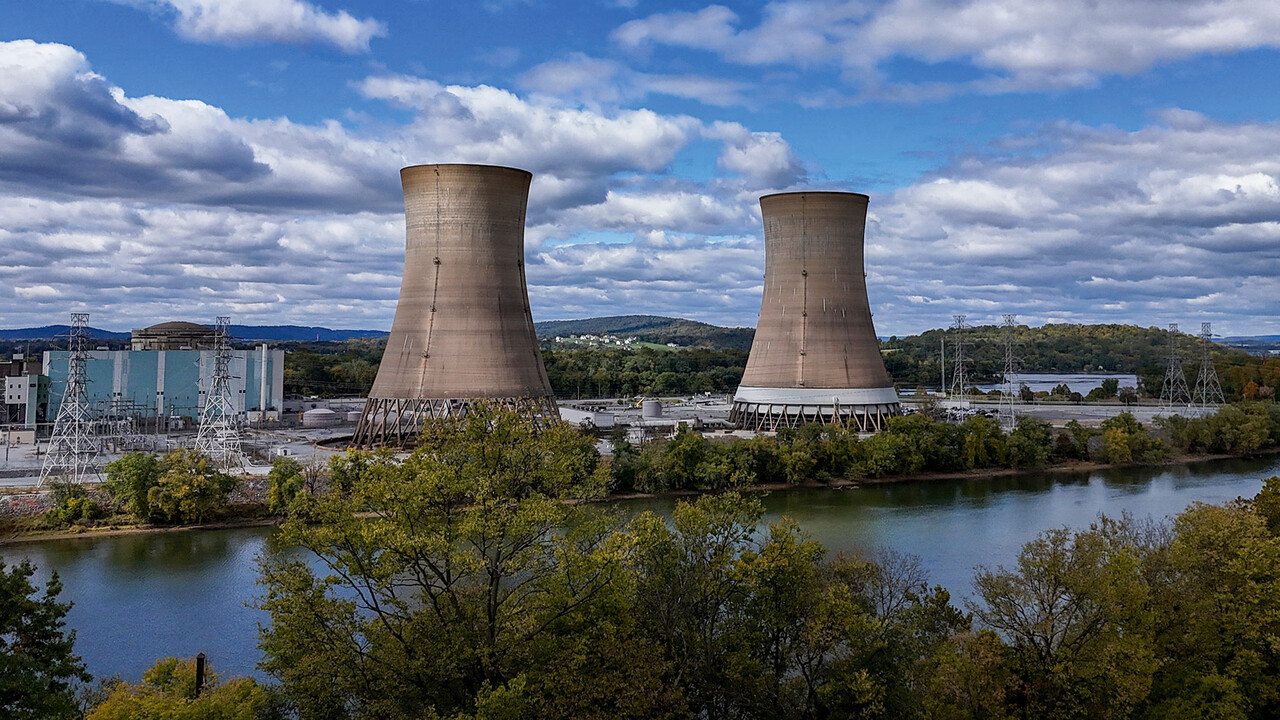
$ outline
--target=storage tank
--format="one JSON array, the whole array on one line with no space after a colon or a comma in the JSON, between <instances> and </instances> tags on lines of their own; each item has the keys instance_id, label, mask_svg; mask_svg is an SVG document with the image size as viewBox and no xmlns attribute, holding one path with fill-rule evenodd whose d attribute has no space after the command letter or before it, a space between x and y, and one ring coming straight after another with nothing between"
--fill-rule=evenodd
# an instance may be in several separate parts
<instances>
[{"instance_id":1,"label":"storage tank","mask_svg":"<svg viewBox=\"0 0 1280 720\"><path fill-rule=\"evenodd\" d=\"M642 419L661 418L663 414L663 409L660 401L654 400L644 400L642 403Z\"/></svg>"},{"instance_id":2,"label":"storage tank","mask_svg":"<svg viewBox=\"0 0 1280 720\"><path fill-rule=\"evenodd\" d=\"M511 167L447 164L410 166L401 170L406 220L406 255L400 297L380 367L351 444L360 447L409 444L427 419L465 413L477 401L493 402L518 409L539 421L559 417L541 357L527 297L523 249L524 224L531 173Z\"/></svg>"},{"instance_id":3,"label":"storage tank","mask_svg":"<svg viewBox=\"0 0 1280 720\"><path fill-rule=\"evenodd\" d=\"M303 427L327 427L337 424L341 418L335 411L325 408L317 408L303 412L301 418Z\"/></svg>"},{"instance_id":4,"label":"storage tank","mask_svg":"<svg viewBox=\"0 0 1280 720\"><path fill-rule=\"evenodd\" d=\"M739 428L765 432L812 422L853 426L860 432L879 432L888 418L901 413L898 398L880 355L865 285L863 248L868 195L836 192L798 192L769 195L760 199L764 227L766 255L764 289L759 320L743 378L735 394L730 420Z\"/></svg>"}]
</instances>

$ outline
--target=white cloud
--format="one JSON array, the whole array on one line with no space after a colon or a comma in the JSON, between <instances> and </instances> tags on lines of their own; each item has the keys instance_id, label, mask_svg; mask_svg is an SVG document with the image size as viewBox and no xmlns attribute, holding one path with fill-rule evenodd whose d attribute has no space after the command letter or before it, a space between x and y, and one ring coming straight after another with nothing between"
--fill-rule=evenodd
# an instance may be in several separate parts
<instances>
[{"instance_id":1,"label":"white cloud","mask_svg":"<svg viewBox=\"0 0 1280 720\"><path fill-rule=\"evenodd\" d=\"M303 0L111 0L118 3L141 7L149 7L175 14L175 29L180 36L196 42L231 45L265 43L309 44L314 43L330 45L346 53L361 53L369 51L372 38L385 35L387 30L383 23L372 19L357 19L344 10L329 12Z\"/></svg>"},{"instance_id":2,"label":"white cloud","mask_svg":"<svg viewBox=\"0 0 1280 720\"><path fill-rule=\"evenodd\" d=\"M1269 0L1219 0L1215 2L1120 0L1098 3L1043 2L1039 0L891 0L874 4L853 0L782 0L766 5L760 23L748 28L734 11L716 4L695 12L659 13L621 25L611 36L620 46L640 50L659 44L705 50L736 64L828 65L841 68L850 80L864 86L864 91L895 99L916 100L937 97L959 90L993 93L1030 89L1083 87L1095 84L1101 74L1135 74L1158 64L1205 53L1231 53L1253 48L1280 47L1280 6ZM941 83L899 86L878 76L885 62L901 57L932 63L961 60L988 74L975 80L952 85Z\"/></svg>"},{"instance_id":3,"label":"white cloud","mask_svg":"<svg viewBox=\"0 0 1280 720\"><path fill-rule=\"evenodd\" d=\"M398 75L369 77L358 87L367 97L409 108L410 120L360 133L332 120L307 126L286 119L248 120L195 100L131 96L92 71L82 54L67 46L0 42L0 283L18 302L0 303L0 325L22 326L61 321L70 310L90 310L97 325L123 329L171 318L206 318L230 312L240 321L386 328L394 310L403 251L402 208L396 170L407 162L483 162L525 167L535 173L528 219L528 274L535 315L542 319L635 312L678 315L731 324L751 324L758 309L763 252L757 199L764 192L814 186L809 173L780 134L645 110L601 109L483 86L469 87ZM868 285L879 331L898 334L948 324L951 312L971 312L973 322L995 322L1000 312L1017 312L1025 321L1212 322L1239 335L1279 331L1280 123L1230 124L1172 109L1150 126L1131 132L1062 123L998 142L990 155L971 154L871 203L867 249ZM719 151L694 169L706 179L682 179L671 169L709 142Z\"/></svg>"},{"instance_id":4,"label":"white cloud","mask_svg":"<svg viewBox=\"0 0 1280 720\"><path fill-rule=\"evenodd\" d=\"M522 75L519 80L522 86L535 92L563 99L575 99L581 102L613 104L641 99L652 93L695 100L707 105L723 107L747 105L747 83L721 78L692 74L654 74L640 72L626 67L617 61L597 58L577 53L565 58L541 63Z\"/></svg>"}]
</instances>

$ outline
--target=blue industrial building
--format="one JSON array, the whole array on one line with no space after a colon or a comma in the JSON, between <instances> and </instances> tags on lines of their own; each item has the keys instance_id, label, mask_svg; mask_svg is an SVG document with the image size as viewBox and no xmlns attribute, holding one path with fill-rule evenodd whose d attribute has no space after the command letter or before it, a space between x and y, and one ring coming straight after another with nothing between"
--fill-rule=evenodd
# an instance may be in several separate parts
<instances>
[{"instance_id":1,"label":"blue industrial building","mask_svg":"<svg viewBox=\"0 0 1280 720\"><path fill-rule=\"evenodd\" d=\"M89 352L87 367L87 391L90 405L111 413L185 420L194 424L204 403L204 392L210 387L214 368L214 350L99 350ZM233 406L249 421L278 419L283 405L284 352L262 345L253 350L231 351L230 384ZM50 419L55 413L65 392L68 369L68 351L46 351L44 355L44 368L49 377L49 397Z\"/></svg>"}]
</instances>

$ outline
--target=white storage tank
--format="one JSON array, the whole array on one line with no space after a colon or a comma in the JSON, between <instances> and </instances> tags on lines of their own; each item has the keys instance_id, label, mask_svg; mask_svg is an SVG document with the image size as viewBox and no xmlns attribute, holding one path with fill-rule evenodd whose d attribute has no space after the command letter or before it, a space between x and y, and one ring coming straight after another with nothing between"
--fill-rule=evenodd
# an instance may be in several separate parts
<instances>
[{"instance_id":1,"label":"white storage tank","mask_svg":"<svg viewBox=\"0 0 1280 720\"><path fill-rule=\"evenodd\" d=\"M339 415L334 411L327 408L316 408L302 413L302 427L326 427L334 425L339 422Z\"/></svg>"},{"instance_id":2,"label":"white storage tank","mask_svg":"<svg viewBox=\"0 0 1280 720\"><path fill-rule=\"evenodd\" d=\"M659 418L663 416L662 404L656 400L644 400L642 403L642 418L646 419Z\"/></svg>"},{"instance_id":3,"label":"white storage tank","mask_svg":"<svg viewBox=\"0 0 1280 720\"><path fill-rule=\"evenodd\" d=\"M362 411L348 411L345 416L347 422L357 422L361 419Z\"/></svg>"}]
</instances>

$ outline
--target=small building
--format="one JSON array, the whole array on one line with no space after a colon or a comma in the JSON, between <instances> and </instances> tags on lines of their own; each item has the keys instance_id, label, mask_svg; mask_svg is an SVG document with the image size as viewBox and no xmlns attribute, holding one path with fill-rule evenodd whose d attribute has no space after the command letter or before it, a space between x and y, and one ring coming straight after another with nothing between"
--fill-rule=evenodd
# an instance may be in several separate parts
<instances>
[{"instance_id":1,"label":"small building","mask_svg":"<svg viewBox=\"0 0 1280 720\"><path fill-rule=\"evenodd\" d=\"M0 424L34 430L38 424L47 422L49 398L49 378L42 374L39 362L28 361L24 355L19 354L13 356L11 360L0 363L0 373L3 377L3 405L0 405Z\"/></svg>"}]
</instances>

